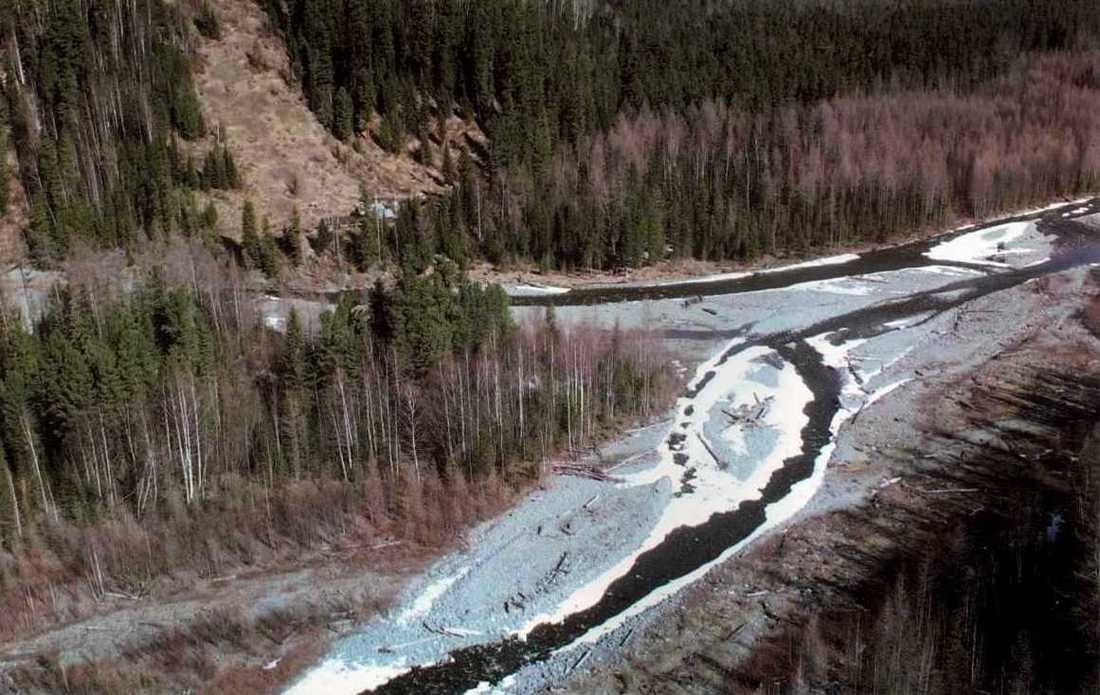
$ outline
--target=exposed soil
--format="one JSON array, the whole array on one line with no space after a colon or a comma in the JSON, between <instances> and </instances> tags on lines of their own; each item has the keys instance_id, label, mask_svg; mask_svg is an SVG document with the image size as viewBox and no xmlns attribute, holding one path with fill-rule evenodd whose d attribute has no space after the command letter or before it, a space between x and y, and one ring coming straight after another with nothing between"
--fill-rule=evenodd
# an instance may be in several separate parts
<instances>
[{"instance_id":1,"label":"exposed soil","mask_svg":"<svg viewBox=\"0 0 1100 695\"><path fill-rule=\"evenodd\" d=\"M325 130L307 106L291 70L285 45L257 3L250 0L226 0L212 4L221 25L221 39L199 39L194 72L210 136L193 147L198 154L208 150L222 127L243 176L244 189L214 195L221 233L238 236L241 206L247 197L256 203L260 216L267 215L276 231L289 219L295 206L299 208L304 229L312 229L324 218L349 214L359 203L361 188L369 196L385 200L410 198L443 191L444 184L439 171L416 162L409 151L399 156L385 152L366 134L351 143L341 143ZM484 136L476 126L451 115L447 120L442 141L434 145L439 153L446 141L456 153L469 148L468 141L484 143Z\"/></svg>"}]
</instances>

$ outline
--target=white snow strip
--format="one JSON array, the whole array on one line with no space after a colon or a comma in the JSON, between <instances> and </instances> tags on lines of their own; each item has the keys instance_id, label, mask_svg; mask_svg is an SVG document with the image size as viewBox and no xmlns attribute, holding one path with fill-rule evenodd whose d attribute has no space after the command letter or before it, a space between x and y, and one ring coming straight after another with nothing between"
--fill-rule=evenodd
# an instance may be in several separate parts
<instances>
[{"instance_id":1,"label":"white snow strip","mask_svg":"<svg viewBox=\"0 0 1100 695\"><path fill-rule=\"evenodd\" d=\"M650 534L636 550L571 595L552 612L535 617L514 634L524 638L536 626L545 623L557 623L598 603L613 582L628 572L640 555L660 544L675 528L700 526L714 514L735 509L743 501L757 499L774 471L781 467L786 459L799 453L802 445L802 430L808 421L803 409L813 400L813 394L792 365L784 362L778 370L758 359L775 353L768 347L754 347L732 356L722 366L717 364L725 353L740 342L735 340L727 349L700 367L694 383L698 383L710 371L717 372L694 398L683 397L676 407L680 414L670 431L686 435L679 453L662 445L660 461L650 468L625 478L624 485L649 485L666 478L677 486L686 472L685 466L675 464L674 453L688 455L687 466L695 470L691 493L672 497ZM742 482L731 473L720 468L700 438L712 412L724 407L734 409L755 403L758 398L762 401L771 398L771 404L758 427L771 429L777 435L773 448L754 470L749 479ZM612 630L624 620L676 591L683 584L674 581L651 594L626 612L589 632L575 643L589 642ZM774 387L749 377L763 368L775 371Z\"/></svg>"},{"instance_id":2,"label":"white snow strip","mask_svg":"<svg viewBox=\"0 0 1100 695\"><path fill-rule=\"evenodd\" d=\"M526 284L505 286L505 293L513 297L524 297L543 296L558 295L568 293L571 289L546 285Z\"/></svg>"},{"instance_id":3,"label":"white snow strip","mask_svg":"<svg viewBox=\"0 0 1100 695\"><path fill-rule=\"evenodd\" d=\"M791 265L749 272L734 272L659 282L654 285L668 287L689 284L717 282L740 279L757 274L768 274L808 268L841 264L858 260L859 256L855 254L846 254L818 259Z\"/></svg>"},{"instance_id":4,"label":"white snow strip","mask_svg":"<svg viewBox=\"0 0 1100 695\"><path fill-rule=\"evenodd\" d=\"M436 580L423 589L416 598L397 618L398 624L407 624L427 614L438 599L455 583L467 574L470 568L468 567L458 573Z\"/></svg>"},{"instance_id":5,"label":"white snow strip","mask_svg":"<svg viewBox=\"0 0 1100 695\"><path fill-rule=\"evenodd\" d=\"M356 695L362 691L376 688L411 670L412 666L406 665L404 661L397 664L378 665L370 664L351 664L341 659L329 659L307 673L286 691L284 695ZM419 664L425 666L431 664Z\"/></svg>"},{"instance_id":6,"label":"white snow strip","mask_svg":"<svg viewBox=\"0 0 1100 695\"><path fill-rule=\"evenodd\" d=\"M915 270L948 276L955 276L980 275L981 271L969 268L965 268L952 266L932 265L913 268Z\"/></svg>"},{"instance_id":7,"label":"white snow strip","mask_svg":"<svg viewBox=\"0 0 1100 695\"><path fill-rule=\"evenodd\" d=\"M878 389L868 397L863 406L864 408L868 407L888 394L912 380L911 378L905 378L881 388Z\"/></svg>"},{"instance_id":8,"label":"white snow strip","mask_svg":"<svg viewBox=\"0 0 1100 695\"><path fill-rule=\"evenodd\" d=\"M1044 207L1034 208L1015 213L1019 216L1030 215L1045 212L1070 205L1079 205L1090 202L1093 198L1081 198L1081 199L1070 201L1065 201L1053 203Z\"/></svg>"},{"instance_id":9,"label":"white snow strip","mask_svg":"<svg viewBox=\"0 0 1100 695\"><path fill-rule=\"evenodd\" d=\"M654 286L669 287L690 284L719 282L723 281L740 279L752 275L752 272L731 272L683 279L664 281L653 283ZM641 286L648 286L647 283Z\"/></svg>"},{"instance_id":10,"label":"white snow strip","mask_svg":"<svg viewBox=\"0 0 1100 695\"><path fill-rule=\"evenodd\" d=\"M1019 240L1031 226L1031 222L1024 221L1010 223L966 234L939 244L924 253L925 257L941 261L966 262L1006 268L1007 264L989 260L991 256L1013 253L1025 253L1031 250L1018 248L1010 249L1009 245Z\"/></svg>"},{"instance_id":11,"label":"white snow strip","mask_svg":"<svg viewBox=\"0 0 1100 695\"><path fill-rule=\"evenodd\" d=\"M925 320L931 316L931 313L929 312L884 323L883 325L888 328L898 330L910 327L919 323Z\"/></svg>"},{"instance_id":12,"label":"white snow strip","mask_svg":"<svg viewBox=\"0 0 1100 695\"><path fill-rule=\"evenodd\" d=\"M859 259L859 255L850 253L808 261L802 263L757 271L761 274L768 274L810 268L842 264L852 262Z\"/></svg>"}]
</instances>

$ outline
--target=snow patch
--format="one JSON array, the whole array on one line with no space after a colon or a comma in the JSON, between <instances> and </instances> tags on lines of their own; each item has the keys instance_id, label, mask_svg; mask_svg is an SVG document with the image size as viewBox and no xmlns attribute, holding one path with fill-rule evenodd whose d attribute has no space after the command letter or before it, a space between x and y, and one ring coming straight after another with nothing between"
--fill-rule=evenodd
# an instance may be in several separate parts
<instances>
[{"instance_id":1,"label":"snow patch","mask_svg":"<svg viewBox=\"0 0 1100 695\"><path fill-rule=\"evenodd\" d=\"M520 284L505 287L506 295L513 297L529 297L558 295L568 293L571 289L546 285L532 284Z\"/></svg>"},{"instance_id":2,"label":"snow patch","mask_svg":"<svg viewBox=\"0 0 1100 695\"><path fill-rule=\"evenodd\" d=\"M1033 223L1026 221L1010 223L962 235L952 240L940 243L924 253L926 257L940 261L964 262L999 267L1009 267L1006 263L989 260L992 256L1028 253L1032 249L1020 248L1008 248L1011 243L1018 241L1028 230Z\"/></svg>"},{"instance_id":3,"label":"snow patch","mask_svg":"<svg viewBox=\"0 0 1100 695\"><path fill-rule=\"evenodd\" d=\"M470 568L468 567L456 574L436 580L423 589L416 598L396 619L399 624L407 624L427 614L435 603L450 587L467 574Z\"/></svg>"},{"instance_id":4,"label":"snow patch","mask_svg":"<svg viewBox=\"0 0 1100 695\"><path fill-rule=\"evenodd\" d=\"M951 266L933 265L928 266L922 266L914 269L921 271L940 275L956 277L983 274L979 271L974 269Z\"/></svg>"},{"instance_id":5,"label":"snow patch","mask_svg":"<svg viewBox=\"0 0 1100 695\"><path fill-rule=\"evenodd\" d=\"M653 283L657 286L668 287L690 284L718 282L740 279L758 274L769 274L825 266L848 263L859 259L858 254L844 254L831 257L822 258L796 264L760 270L751 272L732 272L699 277L665 281Z\"/></svg>"},{"instance_id":6,"label":"snow patch","mask_svg":"<svg viewBox=\"0 0 1100 695\"><path fill-rule=\"evenodd\" d=\"M885 396L912 380L911 378L905 378L876 390L868 397L863 406L864 408L868 407Z\"/></svg>"},{"instance_id":7,"label":"snow patch","mask_svg":"<svg viewBox=\"0 0 1100 695\"><path fill-rule=\"evenodd\" d=\"M843 264L855 261L861 257L857 254L850 253L813 260L801 263L758 271L761 274L766 274L826 266Z\"/></svg>"},{"instance_id":8,"label":"snow patch","mask_svg":"<svg viewBox=\"0 0 1100 695\"><path fill-rule=\"evenodd\" d=\"M264 325L268 328L275 331L282 331L285 329L286 319L277 315L266 315L263 319Z\"/></svg>"},{"instance_id":9,"label":"snow patch","mask_svg":"<svg viewBox=\"0 0 1100 695\"><path fill-rule=\"evenodd\" d=\"M675 528L700 526L714 514L735 509L744 501L758 499L772 474L786 459L800 454L802 446L802 430L809 420L803 410L813 399L813 394L792 365L780 359L769 347L752 347L723 360L725 355L741 342L733 341L724 351L700 367L694 383L703 384L694 397L682 397L677 406L679 414L669 432L684 436L681 449L674 451L666 445L662 447L660 460L651 468L626 477L622 484L630 486L649 485L667 479L677 486L689 471L693 474L690 492L673 496L649 535L636 550L571 595L551 613L535 617L514 634L524 638L535 627L544 623L559 623L569 616L597 604L611 584L631 570L638 556L660 544ZM776 435L771 450L753 471L748 480L741 481L718 464L702 439L706 423L713 417L725 418L721 408L735 409L756 404L771 399L767 412L753 428L769 429ZM695 571L685 578L660 587L626 611L586 633L573 644L588 643L613 630L630 617L663 600L700 575ZM675 454L687 455L687 462L681 465L676 462ZM756 377L762 370L770 370L768 380ZM735 437L753 436L751 432L741 432Z\"/></svg>"}]
</instances>

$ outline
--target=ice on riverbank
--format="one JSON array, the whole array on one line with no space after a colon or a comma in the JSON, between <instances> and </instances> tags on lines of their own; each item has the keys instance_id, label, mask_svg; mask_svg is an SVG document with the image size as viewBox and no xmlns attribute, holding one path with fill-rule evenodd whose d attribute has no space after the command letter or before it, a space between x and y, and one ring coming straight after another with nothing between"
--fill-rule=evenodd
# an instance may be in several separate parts
<instances>
[{"instance_id":1,"label":"ice on riverbank","mask_svg":"<svg viewBox=\"0 0 1100 695\"><path fill-rule=\"evenodd\" d=\"M613 582L627 573L640 555L662 543L674 529L703 525L713 514L735 510L742 501L758 499L772 474L782 466L785 460L800 453L802 445L801 432L809 420L804 411L814 396L795 369L768 347L752 347L728 356L740 343L734 340L727 349L700 367L694 380L693 393L679 399L677 413L658 462L650 468L624 477L624 486L648 486L666 479L681 487L681 494L673 496L644 542L609 569L577 590L553 611L533 618L516 634L524 637L539 624L560 622L568 616L597 604ZM746 479L740 478L715 458L714 448L752 447L752 442L763 439L769 446ZM660 587L626 611L589 632L573 644L592 642L616 628L624 622L678 590L679 581ZM768 404L756 423L728 423L730 413L745 407L752 408ZM723 436L724 442L707 441L706 424L724 420L734 432Z\"/></svg>"},{"instance_id":2,"label":"ice on riverbank","mask_svg":"<svg viewBox=\"0 0 1100 695\"><path fill-rule=\"evenodd\" d=\"M329 658L308 672L285 692L285 695L355 695L364 691L374 689L411 670L412 666L403 663L378 665L366 663L350 663L338 658Z\"/></svg>"},{"instance_id":3,"label":"ice on riverbank","mask_svg":"<svg viewBox=\"0 0 1100 695\"><path fill-rule=\"evenodd\" d=\"M937 245L924 253L926 257L939 261L961 262L998 267L1010 267L1014 265L1004 260L992 260L996 258L1004 258L1010 255L1020 255L1037 253L1038 249L1023 246L1019 243L1034 224L1028 221L1020 221L997 226L965 234Z\"/></svg>"},{"instance_id":4,"label":"ice on riverbank","mask_svg":"<svg viewBox=\"0 0 1100 695\"><path fill-rule=\"evenodd\" d=\"M569 288L558 287L554 286L535 284L520 284L516 285L509 285L504 288L507 295L511 297L533 297L560 295L570 292Z\"/></svg>"}]
</instances>

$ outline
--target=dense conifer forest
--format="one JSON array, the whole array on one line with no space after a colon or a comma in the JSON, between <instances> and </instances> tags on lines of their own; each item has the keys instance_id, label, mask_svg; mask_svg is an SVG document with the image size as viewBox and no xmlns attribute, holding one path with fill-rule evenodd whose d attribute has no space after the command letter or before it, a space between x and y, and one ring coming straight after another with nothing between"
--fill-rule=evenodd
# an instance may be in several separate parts
<instances>
[{"instance_id":1,"label":"dense conifer forest","mask_svg":"<svg viewBox=\"0 0 1100 695\"><path fill-rule=\"evenodd\" d=\"M285 38L293 73L317 119L342 140L361 132L398 153L414 142L418 158L439 168L452 191L406 220L401 235L369 235L319 244L365 268L417 245L455 260L530 261L553 268L631 268L667 257L741 260L885 238L892 234L1095 188L1100 171L1096 144L1100 18L1089 0L898 1L832 0L738 0L706 4L588 0L525 1L261 0L274 28ZM204 235L217 220L198 192L241 185L231 148L217 138L205 153L188 142L218 130L204 121L188 63L196 40L220 40L217 16L210 4L59 0L9 3L0 11L5 72L0 128L18 152L19 174L32 204L25 239L40 265L60 260L76 241L109 248L173 234ZM452 111L477 121L489 135L488 146L451 151L435 131ZM300 244L249 252L268 275L299 259Z\"/></svg>"},{"instance_id":2,"label":"dense conifer forest","mask_svg":"<svg viewBox=\"0 0 1100 695\"><path fill-rule=\"evenodd\" d=\"M191 74L188 47L191 34L174 5L153 0L135 2L52 0L48 2L6 2L0 9L0 43L4 49L4 98L0 107L0 131L8 131L18 156L21 178L31 200L30 225L24 234L32 257L43 264L62 258L77 241L100 247L130 246L140 238L161 238L171 233L197 234L205 225L193 191L205 188L224 188L237 184L232 154L224 146L216 148L200 163L180 146L207 133Z\"/></svg>"},{"instance_id":3,"label":"dense conifer forest","mask_svg":"<svg viewBox=\"0 0 1100 695\"><path fill-rule=\"evenodd\" d=\"M456 187L446 210L425 232L439 251L458 232L465 252L495 261L532 260L548 267L633 267L668 256L748 260L762 253L806 252L840 242L854 242L1094 188L1100 175L1095 120L1100 54L1079 52L1097 45L1100 18L1089 1L998 0L994 2L747 0L703 4L650 2L392 2L388 0L272 0L266 5L285 36L309 104L323 123L341 138L366 129L387 148L415 137L423 157L437 161ZM450 151L433 152L432 119L453 110L472 115L487 129L491 145L479 168Z\"/></svg>"},{"instance_id":4,"label":"dense conifer forest","mask_svg":"<svg viewBox=\"0 0 1100 695\"><path fill-rule=\"evenodd\" d=\"M13 309L0 314L0 541L18 560L0 550L0 601L10 616L0 634L31 626L24 593L44 576L57 583L94 574L135 583L178 568L215 572L281 546L307 548L351 526L431 544L444 539L501 502L503 480L540 474L536 464L565 449L582 449L622 419L647 415L663 405L671 383L660 355L644 336L611 331L559 329L552 314L534 325L514 325L502 291L467 282L452 264L442 262L429 274L405 276L391 289L376 288L365 301L348 295L309 324L293 310L276 333L251 308L237 274L195 243L172 246L165 265L144 257L140 265L155 269L119 281L105 257L99 270L57 291L44 318L29 332Z\"/></svg>"}]
</instances>

